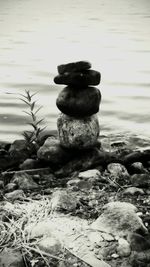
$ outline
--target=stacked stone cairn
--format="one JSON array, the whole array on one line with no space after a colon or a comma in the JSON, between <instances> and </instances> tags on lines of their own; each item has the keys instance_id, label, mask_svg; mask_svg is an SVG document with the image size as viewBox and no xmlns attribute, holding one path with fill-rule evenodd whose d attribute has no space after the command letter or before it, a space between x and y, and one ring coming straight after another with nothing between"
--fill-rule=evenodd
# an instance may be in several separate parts
<instances>
[{"instance_id":1,"label":"stacked stone cairn","mask_svg":"<svg viewBox=\"0 0 150 267\"><path fill-rule=\"evenodd\" d=\"M91 63L84 61L75 62L61 65L57 67L59 73L54 79L55 84L62 84L67 85L59 94L56 101L56 104L61 113L58 118L57 123L58 133L61 146L65 148L72 149L88 149L93 147L97 145L97 141L99 136L100 130L98 118L96 113L99 111L99 107L101 99L101 94L98 88L94 87L100 83L101 77L100 72L91 69Z\"/></svg>"}]
</instances>

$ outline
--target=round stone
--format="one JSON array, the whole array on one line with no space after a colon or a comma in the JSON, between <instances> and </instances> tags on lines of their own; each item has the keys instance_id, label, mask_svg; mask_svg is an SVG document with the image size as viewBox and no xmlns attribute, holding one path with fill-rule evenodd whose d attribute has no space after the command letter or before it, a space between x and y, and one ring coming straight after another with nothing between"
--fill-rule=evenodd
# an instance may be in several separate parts
<instances>
[{"instance_id":1,"label":"round stone","mask_svg":"<svg viewBox=\"0 0 150 267\"><path fill-rule=\"evenodd\" d=\"M87 70L87 69L91 68L91 63L86 61L77 61L79 62L74 62L66 64L59 65L57 68L58 69L58 73L61 74L65 73L66 72L74 72L83 70Z\"/></svg>"},{"instance_id":2,"label":"round stone","mask_svg":"<svg viewBox=\"0 0 150 267\"><path fill-rule=\"evenodd\" d=\"M101 76L100 72L93 70L83 70L85 71L77 72L65 72L65 73L61 75L57 75L54 79L54 82L57 84L74 85L82 88L83 86L94 85L94 86L99 84L100 82Z\"/></svg>"},{"instance_id":3,"label":"round stone","mask_svg":"<svg viewBox=\"0 0 150 267\"><path fill-rule=\"evenodd\" d=\"M99 107L101 99L101 94L98 88L92 87L83 88L82 90L78 90L75 88L68 86L67 86L60 92L57 98L56 103L57 106L59 110L67 115L77 117L91 116L99 111Z\"/></svg>"},{"instance_id":4,"label":"round stone","mask_svg":"<svg viewBox=\"0 0 150 267\"><path fill-rule=\"evenodd\" d=\"M96 145L100 130L99 123L97 116L96 114L92 116L79 119L65 115L66 114L61 113L58 118L57 123L59 137L61 145L67 148L84 149L90 148Z\"/></svg>"}]
</instances>

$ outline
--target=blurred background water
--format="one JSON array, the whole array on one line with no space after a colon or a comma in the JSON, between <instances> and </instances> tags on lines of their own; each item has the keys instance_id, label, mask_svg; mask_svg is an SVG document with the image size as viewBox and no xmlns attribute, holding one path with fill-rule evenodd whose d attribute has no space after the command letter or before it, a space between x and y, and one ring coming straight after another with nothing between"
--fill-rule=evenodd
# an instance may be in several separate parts
<instances>
[{"instance_id":1,"label":"blurred background water","mask_svg":"<svg viewBox=\"0 0 150 267\"><path fill-rule=\"evenodd\" d=\"M63 86L56 86L52 80L57 73L57 65L73 61L84 60L91 61L93 69L99 70L102 75L101 84L97 87L101 90L102 96L102 100L99 114L99 118L102 134L114 133L133 134L150 137L150 0L144 0L54 0L0 0L0 111L0 140L11 141L21 137L21 132L29 127L26 125L27 117L23 112L26 108L24 104L19 100L17 94L24 93L25 89L34 92L38 92L36 98L38 101L39 105L43 105L43 109L39 112L39 116L45 118L45 122L48 130L56 129L56 122L59 111L56 107L55 102L58 94Z\"/></svg>"}]
</instances>

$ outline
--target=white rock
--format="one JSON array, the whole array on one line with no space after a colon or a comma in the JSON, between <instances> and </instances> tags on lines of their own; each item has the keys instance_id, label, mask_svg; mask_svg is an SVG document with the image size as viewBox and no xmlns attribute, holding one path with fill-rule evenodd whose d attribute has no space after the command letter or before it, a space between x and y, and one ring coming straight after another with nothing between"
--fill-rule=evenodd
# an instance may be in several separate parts
<instances>
[{"instance_id":1,"label":"white rock","mask_svg":"<svg viewBox=\"0 0 150 267\"><path fill-rule=\"evenodd\" d=\"M131 249L129 243L123 238L119 238L118 243L119 244L117 248L117 252L120 257L128 257L130 255L131 251Z\"/></svg>"},{"instance_id":2,"label":"white rock","mask_svg":"<svg viewBox=\"0 0 150 267\"><path fill-rule=\"evenodd\" d=\"M81 178L86 179L95 178L93 179L98 179L99 178L101 174L99 170L95 169L91 169L91 170L84 171L79 173L78 177Z\"/></svg>"},{"instance_id":3,"label":"white rock","mask_svg":"<svg viewBox=\"0 0 150 267\"><path fill-rule=\"evenodd\" d=\"M148 231L147 230L143 223L141 219L136 213L137 210L135 206L129 203L116 201L117 202L111 202L103 206L103 213L98 217L96 221L95 221L91 224L91 228L94 229L115 235L124 236L128 234L136 231L140 229L142 231L146 233Z\"/></svg>"},{"instance_id":4,"label":"white rock","mask_svg":"<svg viewBox=\"0 0 150 267\"><path fill-rule=\"evenodd\" d=\"M143 189L142 189L135 187L130 187L126 189L125 189L123 193L125 195L136 195L134 194L139 195L143 195L144 193Z\"/></svg>"},{"instance_id":5,"label":"white rock","mask_svg":"<svg viewBox=\"0 0 150 267\"><path fill-rule=\"evenodd\" d=\"M59 240L54 237L47 237L39 241L37 245L39 248L41 250L45 252L50 254L55 255L59 253L60 253L60 252L62 248L62 246Z\"/></svg>"},{"instance_id":6,"label":"white rock","mask_svg":"<svg viewBox=\"0 0 150 267\"><path fill-rule=\"evenodd\" d=\"M124 177L124 176L128 177L129 175L127 169L122 164L118 163L111 163L109 164L108 164L107 168L111 175L115 176L116 177Z\"/></svg>"},{"instance_id":7,"label":"white rock","mask_svg":"<svg viewBox=\"0 0 150 267\"><path fill-rule=\"evenodd\" d=\"M89 117L86 117L82 119L79 119L65 115L66 114L61 113L58 118L57 123L58 132L61 145L67 148L74 148L81 149L93 147L97 142L99 135L100 130L99 123L97 115L93 115Z\"/></svg>"}]
</instances>

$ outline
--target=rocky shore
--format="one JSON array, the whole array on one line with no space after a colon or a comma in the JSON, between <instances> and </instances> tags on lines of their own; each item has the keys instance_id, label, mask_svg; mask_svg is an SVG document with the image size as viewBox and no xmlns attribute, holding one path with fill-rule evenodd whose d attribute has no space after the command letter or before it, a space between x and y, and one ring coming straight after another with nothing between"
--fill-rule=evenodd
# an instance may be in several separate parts
<instances>
[{"instance_id":1,"label":"rocky shore","mask_svg":"<svg viewBox=\"0 0 150 267\"><path fill-rule=\"evenodd\" d=\"M58 75L54 78L55 83L68 85L59 93L56 103L61 112L57 122L58 132L42 132L39 137L38 144L34 141L31 145L25 140L16 140L12 143L0 143L0 266L7 267L42 267L47 266L68 267L72 266L77 267L118 267L150 267L150 150L149 146L150 141L137 136L123 135L110 136L99 135L100 127L96 114L99 110L101 95L99 90L94 87L99 84L101 76L99 72L91 70L91 64L87 62L77 62L58 66ZM84 102L85 98L89 103L88 107Z\"/></svg>"}]
</instances>

